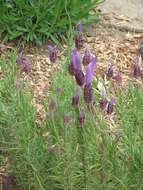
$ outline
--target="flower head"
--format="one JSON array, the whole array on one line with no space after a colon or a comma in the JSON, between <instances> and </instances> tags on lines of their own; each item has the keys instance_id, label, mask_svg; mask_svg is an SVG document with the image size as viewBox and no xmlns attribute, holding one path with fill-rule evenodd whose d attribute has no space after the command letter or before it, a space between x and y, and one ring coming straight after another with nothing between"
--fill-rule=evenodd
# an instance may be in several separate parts
<instances>
[{"instance_id":1,"label":"flower head","mask_svg":"<svg viewBox=\"0 0 143 190\"><path fill-rule=\"evenodd\" d=\"M86 48L86 50L83 58L83 62L82 62L84 66L86 66L91 62L93 57L92 56L88 49L88 45Z\"/></svg>"},{"instance_id":2,"label":"flower head","mask_svg":"<svg viewBox=\"0 0 143 190\"><path fill-rule=\"evenodd\" d=\"M105 92L106 91L102 90L102 98L99 103L100 108L103 110L104 110L107 104L107 102Z\"/></svg>"},{"instance_id":3,"label":"flower head","mask_svg":"<svg viewBox=\"0 0 143 190\"><path fill-rule=\"evenodd\" d=\"M83 127L85 118L84 111L85 113L84 107L82 107L78 118L79 123L80 123Z\"/></svg>"},{"instance_id":4,"label":"flower head","mask_svg":"<svg viewBox=\"0 0 143 190\"><path fill-rule=\"evenodd\" d=\"M72 105L75 109L78 105L79 99L79 86L77 84L77 90L73 98L72 99Z\"/></svg>"},{"instance_id":5,"label":"flower head","mask_svg":"<svg viewBox=\"0 0 143 190\"><path fill-rule=\"evenodd\" d=\"M23 62L24 66L24 70L27 75L30 71L30 66L27 59L24 59Z\"/></svg>"},{"instance_id":6,"label":"flower head","mask_svg":"<svg viewBox=\"0 0 143 190\"><path fill-rule=\"evenodd\" d=\"M19 65L21 65L23 60L22 57L22 52L21 50L18 54L17 63Z\"/></svg>"},{"instance_id":7,"label":"flower head","mask_svg":"<svg viewBox=\"0 0 143 190\"><path fill-rule=\"evenodd\" d=\"M59 85L56 90L59 95L61 95L62 91L62 89Z\"/></svg>"},{"instance_id":8,"label":"flower head","mask_svg":"<svg viewBox=\"0 0 143 190\"><path fill-rule=\"evenodd\" d=\"M48 47L50 51L50 61L54 63L56 62L57 55L56 52L56 45L53 46L49 45L48 46Z\"/></svg>"},{"instance_id":9,"label":"flower head","mask_svg":"<svg viewBox=\"0 0 143 190\"><path fill-rule=\"evenodd\" d=\"M69 123L70 119L70 113L67 113L64 117L64 124L67 125Z\"/></svg>"},{"instance_id":10,"label":"flower head","mask_svg":"<svg viewBox=\"0 0 143 190\"><path fill-rule=\"evenodd\" d=\"M80 22L76 27L77 33L76 34L75 45L77 49L81 49L79 48L83 47L83 42L81 33L82 31L82 23L80 20Z\"/></svg>"},{"instance_id":11,"label":"flower head","mask_svg":"<svg viewBox=\"0 0 143 190\"><path fill-rule=\"evenodd\" d=\"M107 108L107 113L110 114L113 112L113 108L114 102L115 101L113 96L111 96L110 101Z\"/></svg>"},{"instance_id":12,"label":"flower head","mask_svg":"<svg viewBox=\"0 0 143 190\"><path fill-rule=\"evenodd\" d=\"M119 84L122 80L121 74L120 73L120 69L118 67L116 74L116 83Z\"/></svg>"},{"instance_id":13,"label":"flower head","mask_svg":"<svg viewBox=\"0 0 143 190\"><path fill-rule=\"evenodd\" d=\"M107 76L110 78L114 77L113 76L113 67L112 63L109 63L108 71Z\"/></svg>"},{"instance_id":14,"label":"flower head","mask_svg":"<svg viewBox=\"0 0 143 190\"><path fill-rule=\"evenodd\" d=\"M18 79L16 84L16 88L19 93L21 85L21 81L22 80Z\"/></svg>"},{"instance_id":15,"label":"flower head","mask_svg":"<svg viewBox=\"0 0 143 190\"><path fill-rule=\"evenodd\" d=\"M56 106L56 102L54 98L52 97L49 107L50 111L53 112L55 110Z\"/></svg>"}]
</instances>

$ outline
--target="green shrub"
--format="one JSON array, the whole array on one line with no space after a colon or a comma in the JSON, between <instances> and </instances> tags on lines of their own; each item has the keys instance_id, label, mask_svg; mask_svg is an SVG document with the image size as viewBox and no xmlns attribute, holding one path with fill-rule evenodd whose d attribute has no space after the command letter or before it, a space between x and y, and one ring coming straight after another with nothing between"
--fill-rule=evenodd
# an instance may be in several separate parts
<instances>
[{"instance_id":1,"label":"green shrub","mask_svg":"<svg viewBox=\"0 0 143 190\"><path fill-rule=\"evenodd\" d=\"M63 38L67 33L70 23L74 25L84 18L84 22L92 20L93 21L98 19L98 15L89 16L89 11L98 4L100 0L42 0L22 0L24 1L18 0L0 0L0 34L5 33L5 41L16 39L14 38L19 38L25 42L32 41L39 43L46 38L51 38L55 43L59 37Z\"/></svg>"}]
</instances>

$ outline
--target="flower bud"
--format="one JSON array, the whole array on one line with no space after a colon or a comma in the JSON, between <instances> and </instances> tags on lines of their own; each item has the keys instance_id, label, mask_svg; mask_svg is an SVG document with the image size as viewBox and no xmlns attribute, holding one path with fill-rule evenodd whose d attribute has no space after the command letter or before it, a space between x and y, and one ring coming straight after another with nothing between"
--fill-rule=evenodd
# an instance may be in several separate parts
<instances>
[{"instance_id":1,"label":"flower bud","mask_svg":"<svg viewBox=\"0 0 143 190\"><path fill-rule=\"evenodd\" d=\"M24 70L27 75L30 71L30 66L27 59L24 59L23 62L24 66Z\"/></svg>"},{"instance_id":2,"label":"flower bud","mask_svg":"<svg viewBox=\"0 0 143 190\"><path fill-rule=\"evenodd\" d=\"M70 113L67 113L64 117L64 124L67 125L69 123L70 119Z\"/></svg>"},{"instance_id":3,"label":"flower bud","mask_svg":"<svg viewBox=\"0 0 143 190\"><path fill-rule=\"evenodd\" d=\"M80 32L77 32L75 41L75 45L77 49L79 49L83 47L83 41L82 36Z\"/></svg>"},{"instance_id":4,"label":"flower bud","mask_svg":"<svg viewBox=\"0 0 143 190\"><path fill-rule=\"evenodd\" d=\"M21 50L18 54L17 63L19 65L21 65L23 60L22 59L22 52Z\"/></svg>"},{"instance_id":5,"label":"flower bud","mask_svg":"<svg viewBox=\"0 0 143 190\"><path fill-rule=\"evenodd\" d=\"M56 49L56 45L54 46L49 45L48 47L50 51L50 61L54 63L55 63L57 58Z\"/></svg>"},{"instance_id":6,"label":"flower bud","mask_svg":"<svg viewBox=\"0 0 143 190\"><path fill-rule=\"evenodd\" d=\"M110 78L114 77L113 76L113 67L112 63L109 63L109 66L107 76Z\"/></svg>"},{"instance_id":7,"label":"flower bud","mask_svg":"<svg viewBox=\"0 0 143 190\"><path fill-rule=\"evenodd\" d=\"M52 97L49 107L50 111L54 112L53 111L55 110L56 106L56 102L54 98Z\"/></svg>"},{"instance_id":8,"label":"flower bud","mask_svg":"<svg viewBox=\"0 0 143 190\"><path fill-rule=\"evenodd\" d=\"M99 103L100 108L103 110L104 110L107 104L107 102L104 90L102 90L102 98Z\"/></svg>"},{"instance_id":9,"label":"flower bud","mask_svg":"<svg viewBox=\"0 0 143 190\"><path fill-rule=\"evenodd\" d=\"M82 106L81 111L78 118L79 123L80 123L83 127L85 118L84 111L85 113L84 108L84 106L83 108Z\"/></svg>"},{"instance_id":10,"label":"flower bud","mask_svg":"<svg viewBox=\"0 0 143 190\"><path fill-rule=\"evenodd\" d=\"M58 89L56 89L58 94L61 95L62 91L62 89L59 85L57 88Z\"/></svg>"},{"instance_id":11,"label":"flower bud","mask_svg":"<svg viewBox=\"0 0 143 190\"><path fill-rule=\"evenodd\" d=\"M20 79L17 80L16 88L18 92L20 91L21 83Z\"/></svg>"},{"instance_id":12,"label":"flower bud","mask_svg":"<svg viewBox=\"0 0 143 190\"><path fill-rule=\"evenodd\" d=\"M121 83L122 79L119 68L117 69L116 78L116 82L117 84Z\"/></svg>"}]
</instances>

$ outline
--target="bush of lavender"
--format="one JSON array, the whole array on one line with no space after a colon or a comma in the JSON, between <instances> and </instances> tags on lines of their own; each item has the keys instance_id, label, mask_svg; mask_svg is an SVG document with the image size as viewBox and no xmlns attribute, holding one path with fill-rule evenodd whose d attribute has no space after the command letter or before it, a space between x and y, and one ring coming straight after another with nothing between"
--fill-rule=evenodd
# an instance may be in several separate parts
<instances>
[{"instance_id":1,"label":"bush of lavender","mask_svg":"<svg viewBox=\"0 0 143 190\"><path fill-rule=\"evenodd\" d=\"M143 122L143 90L135 85L131 82L123 92L122 79L119 67L115 74L111 62L107 71L108 85L103 80L94 75L94 71L98 63L97 59L90 51L87 46L83 57L79 50L84 46L82 38L82 29L81 22L77 27L75 42L75 48L71 49L70 53L67 57L61 71L56 72L52 77L51 94L49 100L45 99L43 100L45 107L46 117L45 121L37 127L34 108L31 103L32 97L24 95L24 83L16 77L16 71L22 69L27 75L30 72L28 62L24 60L20 54L18 54L18 60L16 53L12 54L8 65L3 57L1 64L3 73L3 77L0 83L1 94L0 95L0 115L0 133L1 143L4 148L9 164L9 173L13 173L16 177L17 185L20 189L43 190L81 190L86 189L90 190L101 189L110 190L119 189L143 189L142 173L143 155L142 147L143 129L142 130ZM132 77L141 77L142 74L138 58L134 65L131 70ZM56 48L49 45L50 55L50 59L53 63L57 62ZM8 179L5 183L5 188L7 187Z\"/></svg>"}]
</instances>

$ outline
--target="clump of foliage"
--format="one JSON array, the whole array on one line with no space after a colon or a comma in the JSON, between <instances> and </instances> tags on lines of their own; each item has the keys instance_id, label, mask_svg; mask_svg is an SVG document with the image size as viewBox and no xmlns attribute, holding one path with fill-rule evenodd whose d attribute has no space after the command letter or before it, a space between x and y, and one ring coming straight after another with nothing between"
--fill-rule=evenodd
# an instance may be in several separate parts
<instances>
[{"instance_id":1,"label":"clump of foliage","mask_svg":"<svg viewBox=\"0 0 143 190\"><path fill-rule=\"evenodd\" d=\"M0 5L0 34L5 34L5 40L12 40L19 37L22 41L26 42L31 41L39 43L46 38L51 38L55 43L59 37L62 39L67 35L67 31L71 23L73 25L78 22L82 19L86 22L95 21L99 20L97 15L89 15L89 11L95 7L101 0L71 0L27 0L1 0Z\"/></svg>"}]
</instances>

